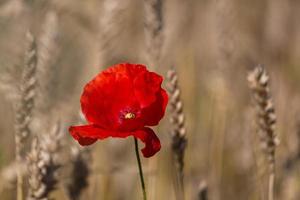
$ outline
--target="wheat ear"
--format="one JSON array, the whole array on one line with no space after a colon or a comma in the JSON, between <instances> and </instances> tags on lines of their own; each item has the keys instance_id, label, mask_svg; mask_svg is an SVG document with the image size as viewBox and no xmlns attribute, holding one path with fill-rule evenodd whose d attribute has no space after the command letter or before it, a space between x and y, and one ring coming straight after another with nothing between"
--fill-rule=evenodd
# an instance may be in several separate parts
<instances>
[{"instance_id":1,"label":"wheat ear","mask_svg":"<svg viewBox=\"0 0 300 200\"><path fill-rule=\"evenodd\" d=\"M16 160L19 164L23 160L24 152L25 140L29 137L30 133L30 128L29 126L31 122L32 116L32 112L34 104L36 83L36 74L37 54L36 45L34 37L28 31L27 35L28 45L27 49L25 53L25 59L21 82L20 81L19 95L15 107L15 133L16 155ZM17 177L17 200L23 200L23 179L22 174L19 170Z\"/></svg>"},{"instance_id":2,"label":"wheat ear","mask_svg":"<svg viewBox=\"0 0 300 200\"><path fill-rule=\"evenodd\" d=\"M113 49L113 43L120 34L123 29L122 29L124 21L124 14L126 13L128 6L129 1L127 0L121 0L123 1L115 0L104 0L103 5L103 14L99 20L99 29L98 33L99 47L99 64L101 65L106 61L102 59L104 59L111 54L111 52Z\"/></svg>"},{"instance_id":3,"label":"wheat ear","mask_svg":"<svg viewBox=\"0 0 300 200\"><path fill-rule=\"evenodd\" d=\"M171 128L172 144L173 158L176 166L177 182L178 186L177 195L178 200L182 200L184 197L184 185L183 181L184 177L183 168L184 170L184 154L186 147L187 142L186 137L185 118L183 111L183 104L180 98L180 90L178 84L178 75L174 69L170 69L167 74L168 82L168 88L170 99L170 121L172 129Z\"/></svg>"},{"instance_id":4,"label":"wheat ear","mask_svg":"<svg viewBox=\"0 0 300 200\"><path fill-rule=\"evenodd\" d=\"M42 30L43 30L39 40L38 47L39 45L39 56L38 65L41 71L42 70L45 74L50 70L47 67L47 71L43 71L47 64L49 66L49 62L53 56L53 54L57 54L57 52L55 52L57 48L58 28L58 18L56 12L51 10L46 13L44 23Z\"/></svg>"},{"instance_id":5,"label":"wheat ear","mask_svg":"<svg viewBox=\"0 0 300 200\"><path fill-rule=\"evenodd\" d=\"M42 32L39 38L38 43L38 50L39 48L38 57L38 76L40 80L39 83L41 92L40 90L39 92L41 93L39 98L42 103L39 104L48 105L49 101L47 97L50 96L45 92L49 91L49 87L51 87L51 73L54 58L58 55L59 51L58 44L57 38L58 40L58 17L56 13L56 12L51 10L46 13L43 26L42 28Z\"/></svg>"},{"instance_id":6,"label":"wheat ear","mask_svg":"<svg viewBox=\"0 0 300 200\"><path fill-rule=\"evenodd\" d=\"M269 168L268 198L269 200L273 200L274 198L275 171L275 154L276 146L278 145L279 141L275 133L275 128L276 118L274 106L271 96L269 86L269 77L266 71L263 66L258 65L253 71L249 73L248 78L249 86L252 91L255 105L256 109L257 129L258 134L261 141L263 151L265 152L267 157Z\"/></svg>"},{"instance_id":7,"label":"wheat ear","mask_svg":"<svg viewBox=\"0 0 300 200\"><path fill-rule=\"evenodd\" d=\"M47 133L39 138L35 138L32 143L32 147L31 151L28 156L28 168L29 174L28 172L29 178L28 176L29 190L27 200L48 200L49 193L54 190L58 182L56 174L60 166L58 161L59 153L61 147L62 133L58 122L53 128L50 133Z\"/></svg>"},{"instance_id":8,"label":"wheat ear","mask_svg":"<svg viewBox=\"0 0 300 200\"><path fill-rule=\"evenodd\" d=\"M69 183L67 185L68 196L73 200L79 200L80 196L82 192L88 185L88 178L91 172L90 165L87 163L91 161L91 156L90 149L86 148L81 148L76 145L73 145L71 149L71 158L72 166L71 179Z\"/></svg>"},{"instance_id":9,"label":"wheat ear","mask_svg":"<svg viewBox=\"0 0 300 200\"><path fill-rule=\"evenodd\" d=\"M144 0L145 15L144 26L145 32L146 48L147 52L145 54L147 63L150 67L154 69L155 67L156 66L160 64L161 57L161 53L163 42L163 12L162 14L163 1L161 0Z\"/></svg>"}]
</instances>

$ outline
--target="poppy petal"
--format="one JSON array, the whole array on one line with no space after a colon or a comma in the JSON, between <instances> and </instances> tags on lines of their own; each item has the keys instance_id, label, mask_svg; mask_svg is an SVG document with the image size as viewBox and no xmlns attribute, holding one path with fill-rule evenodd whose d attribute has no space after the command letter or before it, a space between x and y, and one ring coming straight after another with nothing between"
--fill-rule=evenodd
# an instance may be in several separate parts
<instances>
[{"instance_id":1,"label":"poppy petal","mask_svg":"<svg viewBox=\"0 0 300 200\"><path fill-rule=\"evenodd\" d=\"M160 150L161 146L160 141L159 139L151 128L145 127L143 129L131 132L113 132L111 135L112 137L125 138L129 136L133 136L142 141L145 145L145 147L141 150L143 154L144 157L150 157L154 155Z\"/></svg>"},{"instance_id":2,"label":"poppy petal","mask_svg":"<svg viewBox=\"0 0 300 200\"><path fill-rule=\"evenodd\" d=\"M144 129L136 131L132 134L137 138L140 139L144 144L145 142L145 147L141 150L143 154L143 156L147 158L152 156L154 155L160 150L161 146L160 141L159 139L151 128L145 127Z\"/></svg>"},{"instance_id":3,"label":"poppy petal","mask_svg":"<svg viewBox=\"0 0 300 200\"><path fill-rule=\"evenodd\" d=\"M81 99L81 104L82 110L87 119L90 123L99 125L104 129L128 131L132 129L139 129L143 127L142 123L139 119L131 120L129 127L122 118L125 111L135 111L134 114L137 115L140 110L140 103L134 93L134 80L141 74L149 74L145 66L138 64L133 64L125 63L113 66L100 73L91 81L85 86ZM148 75L150 78L155 76L153 72L153 75ZM143 90L142 86L139 90ZM150 101L156 100L152 98Z\"/></svg>"},{"instance_id":4,"label":"poppy petal","mask_svg":"<svg viewBox=\"0 0 300 200\"><path fill-rule=\"evenodd\" d=\"M163 89L161 89L160 93L157 94L156 101L154 102L149 106L143 109L142 110L142 117L144 120L146 126L154 126L158 124L159 122L163 117L165 113L166 108L168 101L168 96L165 90Z\"/></svg>"},{"instance_id":5,"label":"poppy petal","mask_svg":"<svg viewBox=\"0 0 300 200\"><path fill-rule=\"evenodd\" d=\"M125 74L130 78L132 79L139 75L141 73L147 72L146 66L140 64L122 63L111 66L103 72L118 74Z\"/></svg>"},{"instance_id":6,"label":"poppy petal","mask_svg":"<svg viewBox=\"0 0 300 200\"><path fill-rule=\"evenodd\" d=\"M156 100L156 96L157 92L161 89L161 84L163 80L163 78L159 75L153 72L143 72L145 73L140 73L134 80L134 94L135 96L138 100L142 108L143 108L150 105L151 104Z\"/></svg>"},{"instance_id":7,"label":"poppy petal","mask_svg":"<svg viewBox=\"0 0 300 200\"><path fill-rule=\"evenodd\" d=\"M93 144L95 142L99 139L101 140L106 138L111 137L125 138L129 136L133 136L139 139L144 143L145 143L145 147L141 150L145 158L146 157L150 157L152 156L160 150L161 146L160 142L158 138L152 129L145 127L141 130L139 130L132 132L123 132L111 131L105 130L94 125L83 125L81 126L71 126L69 129L70 134L72 135L74 139L78 141L79 143L80 144L84 146Z\"/></svg>"},{"instance_id":8,"label":"poppy petal","mask_svg":"<svg viewBox=\"0 0 300 200\"><path fill-rule=\"evenodd\" d=\"M110 136L108 132L102 130L94 125L84 125L80 126L71 126L69 129L69 131L73 138L79 142L79 144L84 145L82 146L90 145L97 141L97 139L102 139L106 138Z\"/></svg>"},{"instance_id":9,"label":"poppy petal","mask_svg":"<svg viewBox=\"0 0 300 200\"><path fill-rule=\"evenodd\" d=\"M102 128L114 130L117 129L120 124L119 118L120 114L120 110L124 109L129 105L134 104L135 99L133 94L133 90L132 81L125 75L105 73L101 73L93 80L86 85L84 89L83 93L81 97L81 104L82 110L85 115L87 119L90 123L97 124L102 126Z\"/></svg>"}]
</instances>

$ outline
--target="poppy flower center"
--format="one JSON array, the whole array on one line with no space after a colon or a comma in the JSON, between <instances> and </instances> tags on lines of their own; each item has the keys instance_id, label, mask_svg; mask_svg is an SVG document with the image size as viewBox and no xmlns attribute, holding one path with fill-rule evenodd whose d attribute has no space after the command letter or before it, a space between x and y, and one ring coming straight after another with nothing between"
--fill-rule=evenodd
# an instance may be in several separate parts
<instances>
[{"instance_id":1,"label":"poppy flower center","mask_svg":"<svg viewBox=\"0 0 300 200\"><path fill-rule=\"evenodd\" d=\"M126 113L125 115L125 119L134 119L136 117L134 113L128 112L130 113Z\"/></svg>"}]
</instances>

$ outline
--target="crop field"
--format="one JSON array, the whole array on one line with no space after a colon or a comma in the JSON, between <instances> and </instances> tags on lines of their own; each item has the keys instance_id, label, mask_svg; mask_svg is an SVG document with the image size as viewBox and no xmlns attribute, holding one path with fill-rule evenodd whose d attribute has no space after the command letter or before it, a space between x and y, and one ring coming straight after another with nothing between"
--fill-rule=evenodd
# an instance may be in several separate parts
<instances>
[{"instance_id":1,"label":"crop field","mask_svg":"<svg viewBox=\"0 0 300 200\"><path fill-rule=\"evenodd\" d=\"M300 200L300 0L213 0L0 0L0 200L214 200Z\"/></svg>"}]
</instances>

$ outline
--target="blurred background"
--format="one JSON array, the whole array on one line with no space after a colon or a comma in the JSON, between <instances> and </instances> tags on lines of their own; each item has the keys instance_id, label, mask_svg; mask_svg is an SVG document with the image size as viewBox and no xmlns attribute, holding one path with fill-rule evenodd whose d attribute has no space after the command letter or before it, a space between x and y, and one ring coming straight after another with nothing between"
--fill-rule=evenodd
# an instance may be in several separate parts
<instances>
[{"instance_id":1,"label":"blurred background","mask_svg":"<svg viewBox=\"0 0 300 200\"><path fill-rule=\"evenodd\" d=\"M277 117L276 132L281 141L277 149L276 162L276 199L295 200L300 197L300 112L300 2L293 0L254 0L250 1L226 0L161 0L158 7L151 7L159 11L158 19L152 16L146 5L156 0L5 0L0 0L0 166L1 173L0 184L0 199L7 200L16 199L16 168L20 167L15 162L15 119L16 113L14 106L18 100L18 89L21 83L27 42L26 34L29 30L36 39L37 51L37 59L35 99L30 126L32 136L46 134L59 122L63 134L57 141L62 144L57 155L61 166L57 172L57 186L49 195L55 199L83 199L124 200L141 199L141 192L132 139L109 139L98 142L87 148L79 147L68 134L68 126L80 123L79 113L80 109L79 99L84 85L99 72L111 65L123 62L140 63L147 64L149 68L166 77L169 69L173 66L177 72L183 105L183 111L186 117L186 135L187 143L184 160L184 183L186 199L201 199L198 192L203 192L203 188L207 188L208 199L219 200L262 199L258 194L263 181L260 175L266 172L269 166L258 167L256 156L259 147L253 126L254 118L250 91L247 85L247 72L259 64L264 64L270 76L270 89L273 99ZM174 179L172 158L169 110L156 131L162 143L162 149L156 156L147 159L142 158L149 200L175 199ZM84 161L89 170L75 169L76 174L87 174L87 184L76 198L68 193L68 186L73 176L70 169L74 169L73 157L79 153L87 156ZM28 186L26 176L24 174L24 192ZM167 85L167 77L163 83Z\"/></svg>"}]
</instances>

